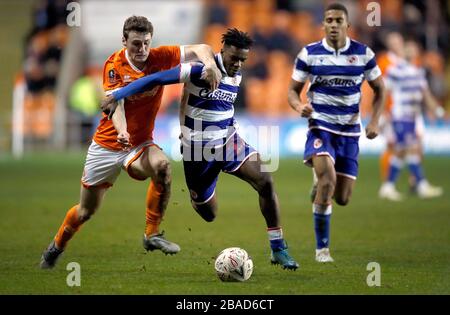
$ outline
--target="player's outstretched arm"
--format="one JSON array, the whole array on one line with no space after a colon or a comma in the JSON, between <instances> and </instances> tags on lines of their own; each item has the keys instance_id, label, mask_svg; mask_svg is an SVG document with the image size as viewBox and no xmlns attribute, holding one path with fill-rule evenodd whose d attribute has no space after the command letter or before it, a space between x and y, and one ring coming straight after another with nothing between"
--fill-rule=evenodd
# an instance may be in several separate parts
<instances>
[{"instance_id":1,"label":"player's outstretched arm","mask_svg":"<svg viewBox=\"0 0 450 315\"><path fill-rule=\"evenodd\" d=\"M307 103L302 103L300 99L300 94L305 84L305 82L300 82L292 79L289 87L288 94L288 102L291 107L296 111L301 114L301 116L306 118L310 117L313 111L313 109L311 105Z\"/></svg>"},{"instance_id":2,"label":"player's outstretched arm","mask_svg":"<svg viewBox=\"0 0 450 315\"><path fill-rule=\"evenodd\" d=\"M134 81L119 90L116 91L102 101L101 108L107 115L110 120L117 107L117 101L138 93L140 93L150 89L158 85L166 85L185 82L189 79L189 75L186 72L185 68L190 66L181 64L171 69L154 73Z\"/></svg>"},{"instance_id":3,"label":"player's outstretched arm","mask_svg":"<svg viewBox=\"0 0 450 315\"><path fill-rule=\"evenodd\" d=\"M366 128L366 137L369 139L373 139L377 137L379 133L379 121L384 108L385 99L386 93L386 89L382 77L378 76L375 80L369 81L368 82L374 93L372 108L372 113L371 118Z\"/></svg>"},{"instance_id":4,"label":"player's outstretched arm","mask_svg":"<svg viewBox=\"0 0 450 315\"><path fill-rule=\"evenodd\" d=\"M205 65L203 78L207 82L212 90L218 89L222 75L216 64L214 56L214 52L210 46L205 44L200 44L196 45L190 45L184 46L185 54L185 62L198 61Z\"/></svg>"}]
</instances>

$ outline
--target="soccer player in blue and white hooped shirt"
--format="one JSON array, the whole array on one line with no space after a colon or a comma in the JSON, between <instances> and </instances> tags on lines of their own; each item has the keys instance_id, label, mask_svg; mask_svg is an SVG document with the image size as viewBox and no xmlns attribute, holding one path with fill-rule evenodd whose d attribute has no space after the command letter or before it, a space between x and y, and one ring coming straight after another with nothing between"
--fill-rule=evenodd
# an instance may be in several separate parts
<instances>
[{"instance_id":1,"label":"soccer player in blue and white hooped shirt","mask_svg":"<svg viewBox=\"0 0 450 315\"><path fill-rule=\"evenodd\" d=\"M387 70L386 81L387 90L391 93L393 102L391 113L392 128L394 143L394 154L390 160L390 164L387 179L380 188L379 197L393 201L401 201L404 197L396 190L395 185L405 161L407 163L410 172L414 179L417 189L417 193L420 198L431 198L440 196L443 192L442 188L433 186L426 180L423 170L421 160L421 146L418 134L417 121L422 117L423 104L428 113L439 118L443 116L444 112L432 95L427 82L424 69L419 68L412 63L418 53L419 49L416 42L412 40L408 40L404 45L403 54L405 59L399 58L398 62Z\"/></svg>"},{"instance_id":2,"label":"soccer player in blue and white hooped shirt","mask_svg":"<svg viewBox=\"0 0 450 315\"><path fill-rule=\"evenodd\" d=\"M280 265L285 269L296 270L300 265L289 255L280 224L280 213L278 199L270 173L262 171L262 164L258 153L238 135L234 115L234 104L242 77L240 71L242 65L247 59L253 41L248 34L235 29L229 29L222 37L223 46L220 53L216 55L216 62L222 73L222 79L217 89L211 89L204 79L204 64L182 64L178 67L141 78L114 93L102 103L102 109L109 111L109 116L117 108L115 114L125 115L123 108L117 107L118 101L133 94L142 92L155 86L181 82L185 83L180 111L181 139L185 179L190 192L192 206L204 220L210 222L216 218L217 204L215 189L220 172L226 172L247 182L258 192L260 209L265 219L271 250L271 263ZM117 130L119 134L126 134L126 124L122 125L123 130ZM127 147L127 139L117 139Z\"/></svg>"},{"instance_id":3,"label":"soccer player in blue and white hooped shirt","mask_svg":"<svg viewBox=\"0 0 450 315\"><path fill-rule=\"evenodd\" d=\"M380 133L378 125L384 102L385 90L380 70L376 63L373 51L365 45L351 39L346 35L349 27L347 8L340 4L331 4L325 9L323 24L326 36L321 41L308 45L301 50L296 59L288 95L288 100L291 107L300 113L302 117L308 118L309 129L305 146L304 159L305 164L312 166L317 177L317 189L313 202L313 208L316 242L316 262L333 262L329 251L330 235L330 221L332 210L332 197L339 206L348 204L358 172L359 137L361 133L361 122L359 112L362 84L365 78L374 92L372 117L366 128L366 137L372 140ZM299 96L307 80L309 80L308 103L302 103Z\"/></svg>"}]
</instances>

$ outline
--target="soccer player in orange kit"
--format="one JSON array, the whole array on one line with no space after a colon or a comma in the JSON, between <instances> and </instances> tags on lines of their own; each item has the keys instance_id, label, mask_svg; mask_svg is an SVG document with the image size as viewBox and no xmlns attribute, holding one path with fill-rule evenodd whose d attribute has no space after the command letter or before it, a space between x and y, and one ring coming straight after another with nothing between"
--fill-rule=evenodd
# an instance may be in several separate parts
<instances>
[{"instance_id":1,"label":"soccer player in orange kit","mask_svg":"<svg viewBox=\"0 0 450 315\"><path fill-rule=\"evenodd\" d=\"M123 168L133 179L142 180L151 179L146 198L146 225L143 242L144 248L148 250L158 249L167 254L175 254L181 249L178 245L165 239L162 233L159 233L159 226L170 198L171 173L169 159L153 141L154 121L161 103L164 88L159 85L149 91L126 99L124 105L133 104L127 112L127 134L117 134L114 124L114 116L111 121L104 115L89 147L82 177L79 203L70 208L54 239L43 253L41 260L41 268L46 269L54 267L58 258L64 250L68 242L80 228L98 209L108 188L111 187ZM221 80L221 73L216 65L212 48L206 45L166 46L150 48L153 32L153 25L143 16L131 16L124 22L122 43L125 47L110 56L105 63L103 74L103 85L106 95L145 75L172 68L181 62L200 61L205 65L205 79L214 90ZM125 147L123 139L127 139Z\"/></svg>"}]
</instances>

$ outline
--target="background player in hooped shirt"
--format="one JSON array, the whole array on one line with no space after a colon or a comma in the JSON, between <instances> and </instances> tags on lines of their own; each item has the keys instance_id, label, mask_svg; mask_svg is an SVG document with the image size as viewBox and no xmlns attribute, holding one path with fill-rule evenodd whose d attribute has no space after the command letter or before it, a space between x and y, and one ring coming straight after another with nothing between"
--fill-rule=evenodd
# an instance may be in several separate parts
<instances>
[{"instance_id":1,"label":"background player in hooped shirt","mask_svg":"<svg viewBox=\"0 0 450 315\"><path fill-rule=\"evenodd\" d=\"M124 150L122 144L117 142L118 135L112 121L105 115L101 121L89 148L81 181L82 183L79 204L74 205L68 212L54 239L41 257L41 268L52 268L68 242L80 228L98 209L108 187L112 186L122 169L126 170L132 178L139 180L151 179L146 198L146 226L143 243L145 250L159 249L168 254L175 254L181 249L178 245L165 239L159 231L159 226L164 214L170 194L171 177L169 160L157 145L153 143L153 131L155 118L159 108L163 91L163 86L155 86L154 88L126 100L128 133L131 145ZM220 82L221 74L215 63L214 54L208 45L164 46L150 49L154 26L143 16L132 16L125 21L123 29L123 41L124 48L112 54L105 62L103 84L107 95L135 80L148 74L171 68L184 61L200 61L205 64L205 78L214 88Z\"/></svg>"},{"instance_id":2,"label":"background player in hooped shirt","mask_svg":"<svg viewBox=\"0 0 450 315\"><path fill-rule=\"evenodd\" d=\"M234 104L241 80L240 68L247 58L253 41L247 34L236 29L229 29L222 37L223 48L216 56L216 61L223 75L218 89L211 90L203 79L204 66L200 64L183 64L173 69L145 77L114 93L102 103L102 108L112 114L118 104L114 101L146 90L157 84L185 83L180 113L182 151L186 183L190 191L192 206L205 221L210 222L215 219L218 207L215 191L218 176L221 171L231 174L247 182L258 192L260 209L265 219L271 248L271 263L280 265L285 269L297 269L300 265L289 255L280 224L280 213L278 199L270 173L262 171L262 165L258 153L238 135L234 115ZM119 133L125 133L126 127L123 108L120 104L113 116L120 114L123 123L118 125ZM126 139L122 139L124 146L128 144Z\"/></svg>"},{"instance_id":3,"label":"background player in hooped shirt","mask_svg":"<svg viewBox=\"0 0 450 315\"><path fill-rule=\"evenodd\" d=\"M329 249L329 229L332 210L332 198L340 205L348 204L358 172L359 137L361 133L361 124L359 112L359 105L361 97L361 85L366 78L374 92L373 109L372 117L366 128L366 137L372 140L380 133L378 125L384 102L385 90L380 71L376 63L374 54L370 48L347 37L347 30L349 26L347 9L342 4L331 4L326 8L323 23L326 35L324 39L303 48L297 57L288 94L289 105L304 117L309 118L309 129L305 146L304 162L313 167L317 178L317 191L313 203L313 207L316 241L316 262L333 262ZM308 78L311 84L307 93L309 103L302 103L299 96Z\"/></svg>"},{"instance_id":4,"label":"background player in hooped shirt","mask_svg":"<svg viewBox=\"0 0 450 315\"><path fill-rule=\"evenodd\" d=\"M382 181L385 181L388 175L390 160L394 153L394 144L393 133L390 118L390 113L392 106L392 98L389 92L386 96L386 100L383 113L380 120L380 135L386 140L386 148L380 156L380 173ZM384 81L389 68L396 65L401 60L404 58L404 37L398 32L389 32L385 37L385 44L387 51L377 55L377 63L382 73Z\"/></svg>"},{"instance_id":5,"label":"background player in hooped shirt","mask_svg":"<svg viewBox=\"0 0 450 315\"><path fill-rule=\"evenodd\" d=\"M405 47L407 47L408 61L412 64L421 69L420 62L420 51L418 43L414 40L408 39L405 44L403 36L397 32L391 32L386 35L386 42L387 52L379 56L377 62L385 79L390 69L405 60ZM380 121L381 127L381 136L385 137L386 145L386 149L380 156L380 171L382 182L388 182L389 174L391 167L391 161L398 165L398 161L395 157L396 149L396 139L392 124L392 93L388 93L383 115ZM420 164L424 158L424 151L423 144L425 128L424 117L423 113L419 111L416 115L415 129L416 133L415 138L418 138L415 142L415 155L419 156ZM393 186L383 185L384 189L379 190L380 197L394 201L398 201L402 199L400 194ZM409 189L410 193L418 194L418 188L415 176L411 172L408 179ZM433 186L429 185L422 185L421 198L430 195L426 192L436 191ZM424 93L424 102L436 102L430 93ZM441 107L436 107L438 117L444 113ZM405 91L405 95L409 93L409 91Z\"/></svg>"},{"instance_id":6,"label":"background player in hooped shirt","mask_svg":"<svg viewBox=\"0 0 450 315\"><path fill-rule=\"evenodd\" d=\"M421 143L418 133L418 121L422 116L422 105L424 105L428 113L437 117L442 117L444 112L432 95L427 82L424 69L418 67L413 64L414 59L418 53L418 47L416 42L412 40L405 41L403 56L397 63L389 68L386 74L386 85L388 90L392 96L393 103L390 113L391 127L393 132L394 146L394 153L390 160L390 164L387 178L380 188L379 195L382 198L394 201L401 201L404 197L395 189L395 184L405 161L416 184L416 189L417 193L420 198L431 198L440 196L443 193L442 188L432 186L425 178L422 167L421 148Z\"/></svg>"}]
</instances>

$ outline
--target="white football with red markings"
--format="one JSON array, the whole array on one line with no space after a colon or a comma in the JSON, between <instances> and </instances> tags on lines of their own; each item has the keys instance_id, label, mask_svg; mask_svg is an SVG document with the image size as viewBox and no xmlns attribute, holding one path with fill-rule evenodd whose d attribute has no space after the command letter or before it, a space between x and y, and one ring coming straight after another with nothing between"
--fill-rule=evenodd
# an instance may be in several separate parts
<instances>
[{"instance_id":1,"label":"white football with red markings","mask_svg":"<svg viewBox=\"0 0 450 315\"><path fill-rule=\"evenodd\" d=\"M246 250L238 247L231 247L225 249L220 252L215 261L215 269L218 276L220 280L227 282L236 281L240 281L240 282L248 280L252 274L253 270L253 262L249 256Z\"/></svg>"}]
</instances>

